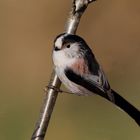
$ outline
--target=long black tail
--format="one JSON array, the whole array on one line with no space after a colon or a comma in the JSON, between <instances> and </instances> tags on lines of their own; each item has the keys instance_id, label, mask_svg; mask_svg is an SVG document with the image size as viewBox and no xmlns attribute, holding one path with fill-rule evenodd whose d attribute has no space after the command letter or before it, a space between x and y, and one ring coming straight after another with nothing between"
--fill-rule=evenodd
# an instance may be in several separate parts
<instances>
[{"instance_id":1,"label":"long black tail","mask_svg":"<svg viewBox=\"0 0 140 140\"><path fill-rule=\"evenodd\" d=\"M109 98L109 94L106 93L99 89L98 86L97 86L93 83L90 81L85 79L81 76L77 74L73 71L70 69L66 69L65 72L66 75L69 80L77 84L78 85L80 85L86 89L88 89L88 90L101 96L112 102L110 96ZM117 93L113 90L111 90L111 92L114 96L114 101L113 103L115 104L127 113L136 121L139 126L140 126L140 111L137 109L122 97Z\"/></svg>"},{"instance_id":2,"label":"long black tail","mask_svg":"<svg viewBox=\"0 0 140 140\"><path fill-rule=\"evenodd\" d=\"M112 92L114 96L115 104L127 113L134 119L139 126L140 126L140 111L137 109L122 97L117 93L113 90L112 91Z\"/></svg>"}]
</instances>

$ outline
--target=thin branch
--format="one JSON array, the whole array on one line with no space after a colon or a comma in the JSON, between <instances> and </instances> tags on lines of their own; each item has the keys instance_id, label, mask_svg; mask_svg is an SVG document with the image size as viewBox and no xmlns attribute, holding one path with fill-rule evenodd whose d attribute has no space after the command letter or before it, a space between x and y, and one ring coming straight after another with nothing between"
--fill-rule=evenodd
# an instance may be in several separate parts
<instances>
[{"instance_id":1,"label":"thin branch","mask_svg":"<svg viewBox=\"0 0 140 140\"><path fill-rule=\"evenodd\" d=\"M51 116L56 100L59 91L60 85L61 87L61 82L53 70L51 77L51 79L49 83L48 90L45 91L47 96L45 96L44 102L42 108L41 107L40 117L36 124L31 140L44 140L44 139L49 122ZM81 17L83 14L89 3L90 3L97 0L74 0L73 3L71 12L67 22L65 32L73 34L75 34L79 24Z\"/></svg>"}]
</instances>

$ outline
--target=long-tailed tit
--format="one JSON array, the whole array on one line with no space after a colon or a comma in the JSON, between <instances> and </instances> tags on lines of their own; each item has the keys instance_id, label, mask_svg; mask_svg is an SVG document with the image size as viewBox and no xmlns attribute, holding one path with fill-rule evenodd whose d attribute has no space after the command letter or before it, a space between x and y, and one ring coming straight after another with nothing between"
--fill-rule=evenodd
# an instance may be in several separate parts
<instances>
[{"instance_id":1,"label":"long-tailed tit","mask_svg":"<svg viewBox=\"0 0 140 140\"><path fill-rule=\"evenodd\" d=\"M68 34L64 33L57 36L54 42L53 56L53 60L55 68L56 73L64 85L73 93L79 95L94 95L94 93L99 95L105 98L113 103L129 114L137 123L139 126L140 124L140 114L139 110L138 110L122 97L112 89L111 88L105 75L101 67L98 63L94 55L91 50L88 46L86 42L80 37L76 35Z\"/></svg>"}]
</instances>

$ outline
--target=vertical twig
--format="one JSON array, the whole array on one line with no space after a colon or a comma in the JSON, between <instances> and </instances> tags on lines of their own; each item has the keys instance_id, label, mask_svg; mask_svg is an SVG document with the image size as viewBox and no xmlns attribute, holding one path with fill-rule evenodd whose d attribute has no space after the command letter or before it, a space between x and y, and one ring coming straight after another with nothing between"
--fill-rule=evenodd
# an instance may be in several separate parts
<instances>
[{"instance_id":1,"label":"vertical twig","mask_svg":"<svg viewBox=\"0 0 140 140\"><path fill-rule=\"evenodd\" d=\"M31 140L44 140L45 135L49 122L51 116L55 103L59 90L58 91L59 87L60 89L61 83L59 79L55 73L54 70L51 76L51 79L49 83L48 90L46 92L47 96L45 97L43 106L41 110L40 117L36 124L35 129L32 136ZM66 26L65 32L73 34L75 34L79 24L81 17L88 5L90 3L97 0L73 0L72 11L71 9L70 17L68 19Z\"/></svg>"}]
</instances>

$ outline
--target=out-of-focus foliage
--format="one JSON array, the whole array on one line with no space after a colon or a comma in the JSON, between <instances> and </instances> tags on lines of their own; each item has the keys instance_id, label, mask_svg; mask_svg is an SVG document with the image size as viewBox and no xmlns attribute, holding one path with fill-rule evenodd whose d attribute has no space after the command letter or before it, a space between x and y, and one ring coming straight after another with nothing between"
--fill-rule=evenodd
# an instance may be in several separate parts
<instances>
[{"instance_id":1,"label":"out-of-focus foliage","mask_svg":"<svg viewBox=\"0 0 140 140\"><path fill-rule=\"evenodd\" d=\"M49 80L52 69L51 51L53 44L53 40L56 35L64 31L64 27L71 5L71 0L61 0L57 1L45 0L0 0L0 140L26 140L30 139L42 102L44 96L43 92L43 88ZM96 54L96 56L104 68L111 85L115 89L124 97L138 108L140 108L140 53L140 0L99 0L95 3L90 5L87 10L82 19L77 33L85 38ZM60 94L58 98L50 123L47 135L49 140L61 139L62 140L88 140L92 139L99 140L139 140L140 138L139 128L133 120L125 113L120 111L111 104L100 97L95 96L91 97L78 97L74 95Z\"/></svg>"}]
</instances>

